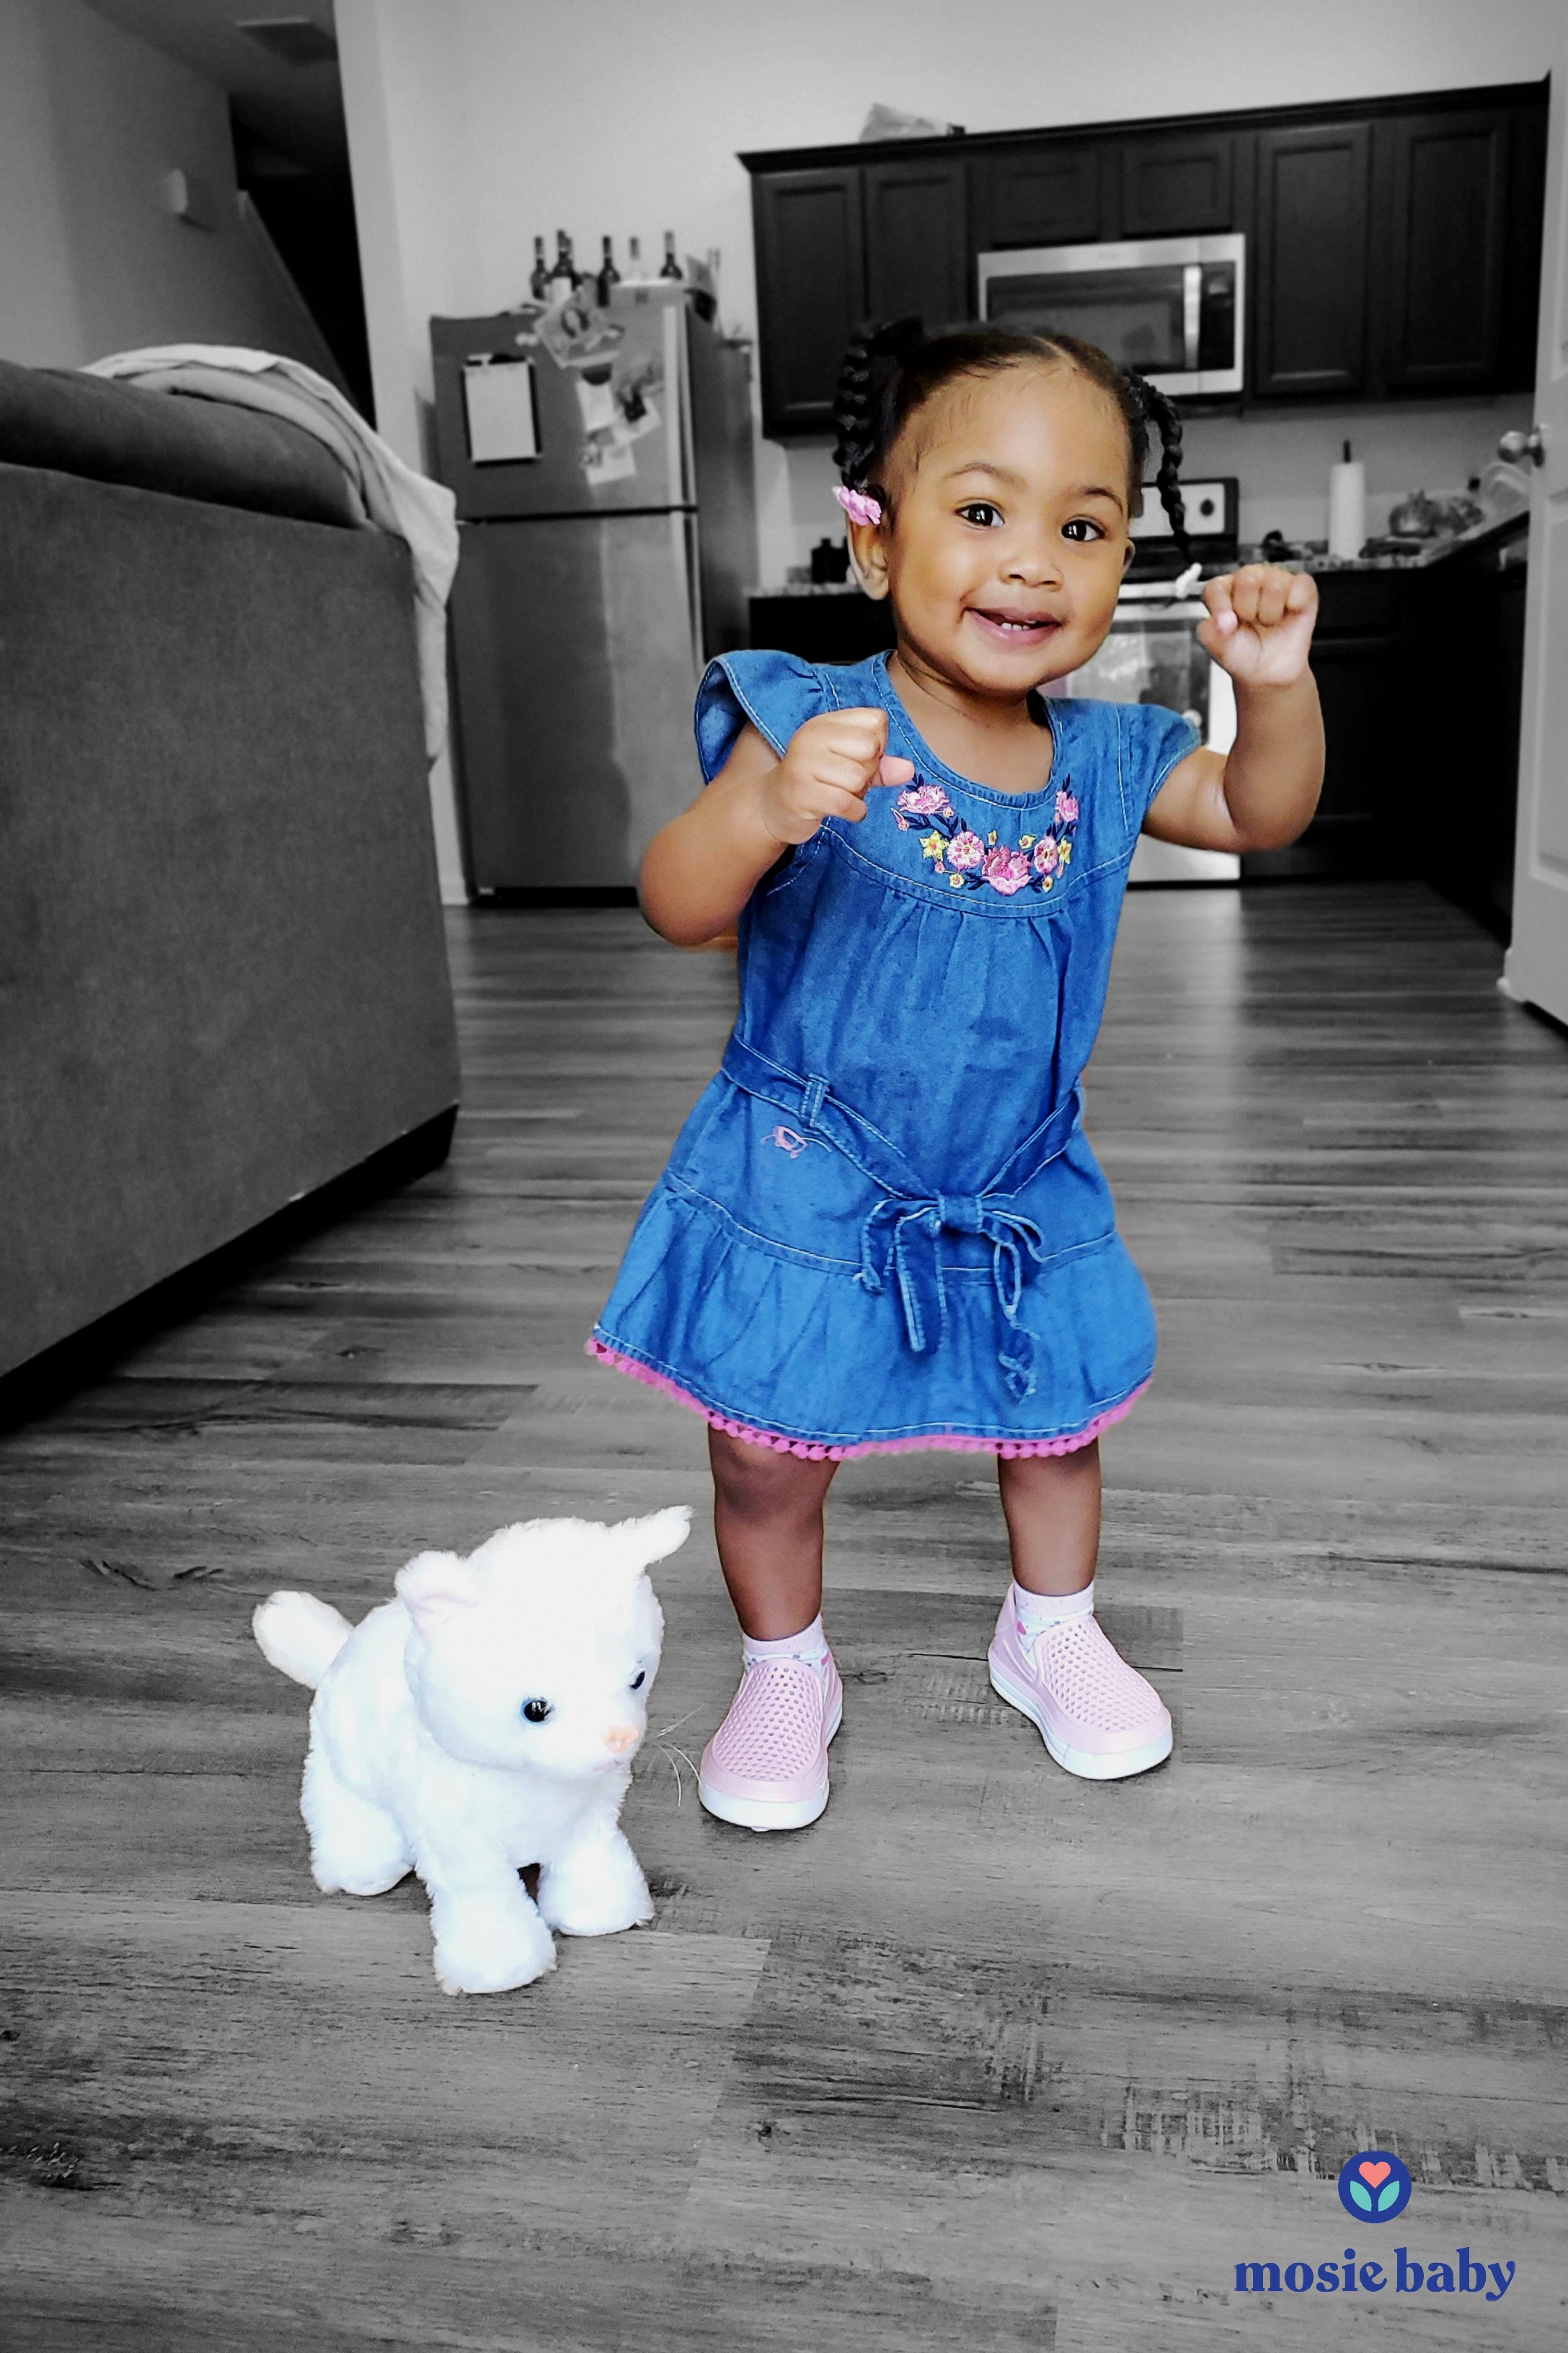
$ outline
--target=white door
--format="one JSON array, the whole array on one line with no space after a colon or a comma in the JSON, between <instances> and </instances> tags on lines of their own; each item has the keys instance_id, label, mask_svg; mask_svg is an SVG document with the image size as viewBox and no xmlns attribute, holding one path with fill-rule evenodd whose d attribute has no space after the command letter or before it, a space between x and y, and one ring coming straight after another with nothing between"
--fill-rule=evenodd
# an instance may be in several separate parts
<instances>
[{"instance_id":1,"label":"white door","mask_svg":"<svg viewBox=\"0 0 1568 2353\"><path fill-rule=\"evenodd\" d=\"M1537 385L1531 454L1534 458L1530 536L1517 850L1512 934L1503 984L1510 994L1568 1022L1568 22L1564 19L1556 69L1552 73Z\"/></svg>"}]
</instances>

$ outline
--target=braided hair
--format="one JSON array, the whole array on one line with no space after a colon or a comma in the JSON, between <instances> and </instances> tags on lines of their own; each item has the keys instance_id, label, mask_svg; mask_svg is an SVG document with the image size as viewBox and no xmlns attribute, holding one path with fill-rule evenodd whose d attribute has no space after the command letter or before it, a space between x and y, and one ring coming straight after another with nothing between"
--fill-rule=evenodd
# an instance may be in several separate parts
<instances>
[{"instance_id":1,"label":"braided hair","mask_svg":"<svg viewBox=\"0 0 1568 2353\"><path fill-rule=\"evenodd\" d=\"M1110 396L1123 418L1129 438L1130 516L1140 515L1152 427L1160 438L1161 458L1154 483L1183 559L1189 554L1184 504L1178 483L1184 432L1175 407L1167 396L1141 375L1122 368L1096 345L1068 333L1031 333L994 327L966 328L928 338L918 317L909 317L868 328L848 346L840 372L834 412L838 436L834 455L846 488L868 492L887 509L890 502L880 477L908 421L946 384L965 376L984 375L1029 362L1068 364Z\"/></svg>"}]
</instances>

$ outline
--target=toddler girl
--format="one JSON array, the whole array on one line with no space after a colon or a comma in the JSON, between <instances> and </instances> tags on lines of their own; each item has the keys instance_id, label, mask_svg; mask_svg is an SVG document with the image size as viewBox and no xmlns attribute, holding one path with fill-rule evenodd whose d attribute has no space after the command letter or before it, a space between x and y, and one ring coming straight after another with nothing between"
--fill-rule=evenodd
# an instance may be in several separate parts
<instances>
[{"instance_id":1,"label":"toddler girl","mask_svg":"<svg viewBox=\"0 0 1568 2353\"><path fill-rule=\"evenodd\" d=\"M1131 546L1152 422L1162 439L1158 490L1180 540L1179 424L1166 398L1079 340L982 329L928 339L909 321L851 347L841 385L839 461L855 565L868 594L891 600L898 650L847 669L758 650L713 662L700 689L695 729L707 790L650 844L640 879L646 917L669 941L695 946L739 923L740 1014L721 1070L694 1109L642 1214L590 1349L707 1417L720 1556L744 1640L741 1688L700 1763L700 1798L712 1813L759 1831L803 1826L822 1813L843 1695L820 1620L825 1494L845 1458L929 1447L994 1454L1015 1576L988 1657L994 1688L1036 1724L1058 1763L1091 1778L1141 1773L1169 1755L1172 1723L1154 1689L1119 1657L1092 1614L1100 1504L1097 1434L1126 1414L1152 1375L1153 1314L1080 1120L1079 1082L1100 1024L1128 866L1141 828L1168 841L1235 852L1287 844L1310 818L1322 775L1322 732L1308 655L1317 596L1310 577L1259 565L1207 583L1201 641L1236 681L1238 728L1228 756L1200 748L1191 723L1163 708L1042 697L1105 641Z\"/></svg>"}]
</instances>

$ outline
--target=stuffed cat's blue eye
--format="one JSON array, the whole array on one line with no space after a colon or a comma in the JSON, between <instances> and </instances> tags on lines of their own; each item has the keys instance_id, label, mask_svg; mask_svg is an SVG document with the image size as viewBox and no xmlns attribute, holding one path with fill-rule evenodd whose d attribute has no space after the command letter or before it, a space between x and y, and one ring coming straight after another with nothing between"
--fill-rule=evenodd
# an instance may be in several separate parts
<instances>
[{"instance_id":1,"label":"stuffed cat's blue eye","mask_svg":"<svg viewBox=\"0 0 1568 2353\"><path fill-rule=\"evenodd\" d=\"M646 1680L646 1671L640 1669L628 1688L635 1692L641 1688Z\"/></svg>"},{"instance_id":2,"label":"stuffed cat's blue eye","mask_svg":"<svg viewBox=\"0 0 1568 2353\"><path fill-rule=\"evenodd\" d=\"M521 1711L524 1718L531 1724L540 1724L546 1720L552 1713L551 1704L545 1699L535 1697L524 1703Z\"/></svg>"}]
</instances>

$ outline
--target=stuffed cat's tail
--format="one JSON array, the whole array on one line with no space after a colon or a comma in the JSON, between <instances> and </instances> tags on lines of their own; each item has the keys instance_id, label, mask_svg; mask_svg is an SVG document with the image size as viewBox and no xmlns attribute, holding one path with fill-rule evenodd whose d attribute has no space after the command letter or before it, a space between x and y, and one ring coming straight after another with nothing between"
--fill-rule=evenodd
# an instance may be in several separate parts
<instances>
[{"instance_id":1,"label":"stuffed cat's tail","mask_svg":"<svg viewBox=\"0 0 1568 2353\"><path fill-rule=\"evenodd\" d=\"M289 1677L308 1687L316 1687L353 1629L335 1609L309 1594L283 1591L273 1594L253 1612L252 1629L267 1661Z\"/></svg>"}]
</instances>

